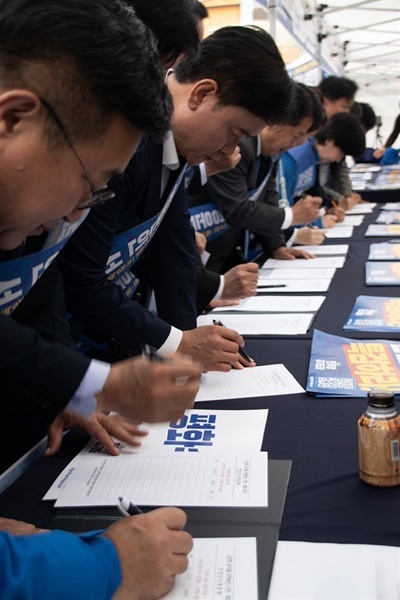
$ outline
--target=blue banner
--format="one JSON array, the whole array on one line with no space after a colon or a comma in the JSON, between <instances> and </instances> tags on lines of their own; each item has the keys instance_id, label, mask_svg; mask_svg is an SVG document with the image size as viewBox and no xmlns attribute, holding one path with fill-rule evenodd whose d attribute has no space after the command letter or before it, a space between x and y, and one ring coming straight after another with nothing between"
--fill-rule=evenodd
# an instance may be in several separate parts
<instances>
[{"instance_id":1,"label":"blue banner","mask_svg":"<svg viewBox=\"0 0 400 600\"><path fill-rule=\"evenodd\" d=\"M230 227L217 207L214 203L209 203L201 205L189 209L192 225L196 231L203 233L208 241L215 239L225 232L230 229Z\"/></svg>"},{"instance_id":2,"label":"blue banner","mask_svg":"<svg viewBox=\"0 0 400 600\"><path fill-rule=\"evenodd\" d=\"M156 215L152 217L145 222L115 236L109 257L107 263L106 273L110 281L115 281L120 287L124 287L124 283L118 283L118 281L141 256L156 233L181 183L188 166L184 166L181 171L161 211Z\"/></svg>"},{"instance_id":3,"label":"blue banner","mask_svg":"<svg viewBox=\"0 0 400 600\"><path fill-rule=\"evenodd\" d=\"M10 315L38 280L54 259L87 215L89 211L86 211L78 222L71 224L61 220L56 225L48 234L44 246L40 251L8 261L0 263L0 312L6 315Z\"/></svg>"}]
</instances>

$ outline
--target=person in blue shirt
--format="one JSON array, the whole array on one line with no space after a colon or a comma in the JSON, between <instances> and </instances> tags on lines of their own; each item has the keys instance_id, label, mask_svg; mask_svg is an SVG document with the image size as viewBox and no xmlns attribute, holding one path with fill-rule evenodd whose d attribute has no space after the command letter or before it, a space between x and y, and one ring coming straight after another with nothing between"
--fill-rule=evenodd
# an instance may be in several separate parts
<instances>
[{"instance_id":1,"label":"person in blue shirt","mask_svg":"<svg viewBox=\"0 0 400 600\"><path fill-rule=\"evenodd\" d=\"M326 170L326 166L332 163L340 164L347 155L356 157L363 153L365 146L365 134L359 119L354 115L347 113L337 113L327 121L326 125L312 138L302 145L283 153L280 166L280 190L282 197L286 198L291 206L304 194L313 191L313 195L322 196L325 200L325 204L329 209L330 203L322 187L330 183L329 179L332 175L332 170Z\"/></svg>"},{"instance_id":2,"label":"person in blue shirt","mask_svg":"<svg viewBox=\"0 0 400 600\"><path fill-rule=\"evenodd\" d=\"M0 532L0 587L2 600L41 600L53 598L59 600L102 600L130 598L156 599L168 592L174 585L175 575L185 571L188 563L187 554L191 551L193 543L190 535L182 530L186 521L186 515L181 509L167 507L132 517L123 518L112 525L105 531L95 531L77 536L60 530L30 535L12 535L4 531Z\"/></svg>"}]
</instances>

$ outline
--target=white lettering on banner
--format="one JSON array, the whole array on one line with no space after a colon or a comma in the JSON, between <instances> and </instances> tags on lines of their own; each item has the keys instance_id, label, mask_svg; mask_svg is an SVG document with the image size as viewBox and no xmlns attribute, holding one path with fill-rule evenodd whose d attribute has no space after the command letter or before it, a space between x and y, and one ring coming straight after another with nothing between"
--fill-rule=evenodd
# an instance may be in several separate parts
<instances>
[{"instance_id":1,"label":"white lettering on banner","mask_svg":"<svg viewBox=\"0 0 400 600\"><path fill-rule=\"evenodd\" d=\"M106 273L107 275L117 268L123 264L123 260L122 259L118 261L117 259L121 258L121 252L117 251L119 252L117 252L113 254L108 258L107 265Z\"/></svg>"},{"instance_id":2,"label":"white lettering on banner","mask_svg":"<svg viewBox=\"0 0 400 600\"><path fill-rule=\"evenodd\" d=\"M56 256L57 256L58 252L56 252L47 259L44 263L40 263L32 267L32 280L31 287L36 283L39 278L43 273L49 266Z\"/></svg>"},{"instance_id":3,"label":"white lettering on banner","mask_svg":"<svg viewBox=\"0 0 400 600\"><path fill-rule=\"evenodd\" d=\"M138 237L128 242L128 247L129 257L135 256L141 249L151 238L153 234L157 229L164 215L160 213L158 218L152 225L149 229L147 229L140 233Z\"/></svg>"},{"instance_id":4,"label":"white lettering on banner","mask_svg":"<svg viewBox=\"0 0 400 600\"><path fill-rule=\"evenodd\" d=\"M21 286L22 282L21 278L16 278L11 280L0 282L0 306L8 303L22 296L23 292L21 288L12 291L12 288L19 286Z\"/></svg>"},{"instance_id":5,"label":"white lettering on banner","mask_svg":"<svg viewBox=\"0 0 400 600\"><path fill-rule=\"evenodd\" d=\"M116 284L123 290L125 290L131 283L134 278L132 276L129 271L124 274L117 280L116 279Z\"/></svg>"},{"instance_id":6,"label":"white lettering on banner","mask_svg":"<svg viewBox=\"0 0 400 600\"><path fill-rule=\"evenodd\" d=\"M191 222L193 227L198 231L204 228L210 227L213 225L217 225L221 223L225 222L224 218L218 210L214 209L215 210L202 212L191 216Z\"/></svg>"},{"instance_id":7,"label":"white lettering on banner","mask_svg":"<svg viewBox=\"0 0 400 600\"><path fill-rule=\"evenodd\" d=\"M57 240L57 244L58 243L64 240L72 235L77 228L78 225L80 225L83 219L82 219L77 223L73 223L63 227Z\"/></svg>"}]
</instances>

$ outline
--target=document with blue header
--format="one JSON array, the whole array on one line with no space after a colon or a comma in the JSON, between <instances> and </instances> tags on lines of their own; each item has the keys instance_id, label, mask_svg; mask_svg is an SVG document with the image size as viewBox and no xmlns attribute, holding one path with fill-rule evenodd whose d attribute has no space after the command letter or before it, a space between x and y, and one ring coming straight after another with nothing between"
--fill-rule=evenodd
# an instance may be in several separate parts
<instances>
[{"instance_id":1,"label":"document with blue header","mask_svg":"<svg viewBox=\"0 0 400 600\"><path fill-rule=\"evenodd\" d=\"M140 438L141 444L138 448L115 440L115 444L121 455L142 454L183 454L188 453L207 454L230 451L236 452L245 451L253 452L260 451L268 415L268 409L261 409L237 411L231 410L199 409L186 410L184 415L179 419L165 423L148 424L144 423L139 427L143 430L147 431L149 435ZM63 470L54 482L44 497L43 500L56 500L70 478L79 468L80 464L93 454L108 456L108 452L101 443L92 438L80 452Z\"/></svg>"},{"instance_id":2,"label":"document with blue header","mask_svg":"<svg viewBox=\"0 0 400 600\"><path fill-rule=\"evenodd\" d=\"M189 567L185 573L177 575L174 588L167 595L163 596L163 600L191 600L195 599L208 600L258 600L257 563L257 549L256 538L236 537L230 538L195 538L193 549L189 555Z\"/></svg>"}]
</instances>

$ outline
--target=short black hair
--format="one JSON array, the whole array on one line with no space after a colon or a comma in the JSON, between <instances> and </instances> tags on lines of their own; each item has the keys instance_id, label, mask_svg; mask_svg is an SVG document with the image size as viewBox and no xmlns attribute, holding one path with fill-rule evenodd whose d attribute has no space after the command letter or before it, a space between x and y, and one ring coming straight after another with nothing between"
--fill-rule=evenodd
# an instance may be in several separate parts
<instances>
[{"instance_id":1,"label":"short black hair","mask_svg":"<svg viewBox=\"0 0 400 600\"><path fill-rule=\"evenodd\" d=\"M355 101L354 101L351 107L349 112L359 118L361 118L362 112L361 104L359 102Z\"/></svg>"},{"instance_id":2,"label":"short black hair","mask_svg":"<svg viewBox=\"0 0 400 600\"><path fill-rule=\"evenodd\" d=\"M358 85L352 80L344 77L333 76L329 76L323 79L322 79L318 86L324 98L333 101L342 98L353 99L358 89Z\"/></svg>"},{"instance_id":3,"label":"short black hair","mask_svg":"<svg viewBox=\"0 0 400 600\"><path fill-rule=\"evenodd\" d=\"M364 153L365 147L365 134L359 118L349 113L337 113L328 120L325 126L316 134L315 138L318 143L322 144L331 139L335 145L347 156L358 157Z\"/></svg>"},{"instance_id":4,"label":"short black hair","mask_svg":"<svg viewBox=\"0 0 400 600\"><path fill-rule=\"evenodd\" d=\"M209 14L207 9L203 3L199 0L195 0L194 13L197 20L203 20L207 18L208 18Z\"/></svg>"},{"instance_id":5,"label":"short black hair","mask_svg":"<svg viewBox=\"0 0 400 600\"><path fill-rule=\"evenodd\" d=\"M120 114L137 128L160 138L168 130L172 107L172 100L166 87L153 34L137 17L132 9L118 0L20 0L0 0L0 90L20 88L29 90L52 105L59 115L72 142L93 139L104 133L113 116ZM59 133L49 119L47 139L54 144L63 143Z\"/></svg>"},{"instance_id":6,"label":"short black hair","mask_svg":"<svg viewBox=\"0 0 400 600\"><path fill-rule=\"evenodd\" d=\"M175 72L178 83L192 83L208 77L218 83L218 105L236 105L265 120L267 124L285 123L288 106L290 102L292 86L279 51L272 37L263 30L254 27L231 26L220 29L202 41L194 55L184 58L178 65Z\"/></svg>"},{"instance_id":7,"label":"short black hair","mask_svg":"<svg viewBox=\"0 0 400 600\"><path fill-rule=\"evenodd\" d=\"M196 0L169 0L165 1L155 0L124 0L127 4L132 6L139 17L145 25L149 27L156 37L158 42L158 50L163 63L168 63L173 64L180 54L189 54L195 50L199 42L197 28Z\"/></svg>"},{"instance_id":8,"label":"short black hair","mask_svg":"<svg viewBox=\"0 0 400 600\"><path fill-rule=\"evenodd\" d=\"M359 105L361 109L361 114L359 118L366 132L374 128L376 124L377 120L376 114L374 110L370 104L361 102L360 101Z\"/></svg>"},{"instance_id":9,"label":"short black hair","mask_svg":"<svg viewBox=\"0 0 400 600\"><path fill-rule=\"evenodd\" d=\"M320 128L325 122L325 113L319 96L308 86L300 82L293 81L293 90L291 103L288 111L289 115L287 120L287 124L294 126L298 125L305 117L312 117L312 123L309 129L310 132L313 132Z\"/></svg>"}]
</instances>

